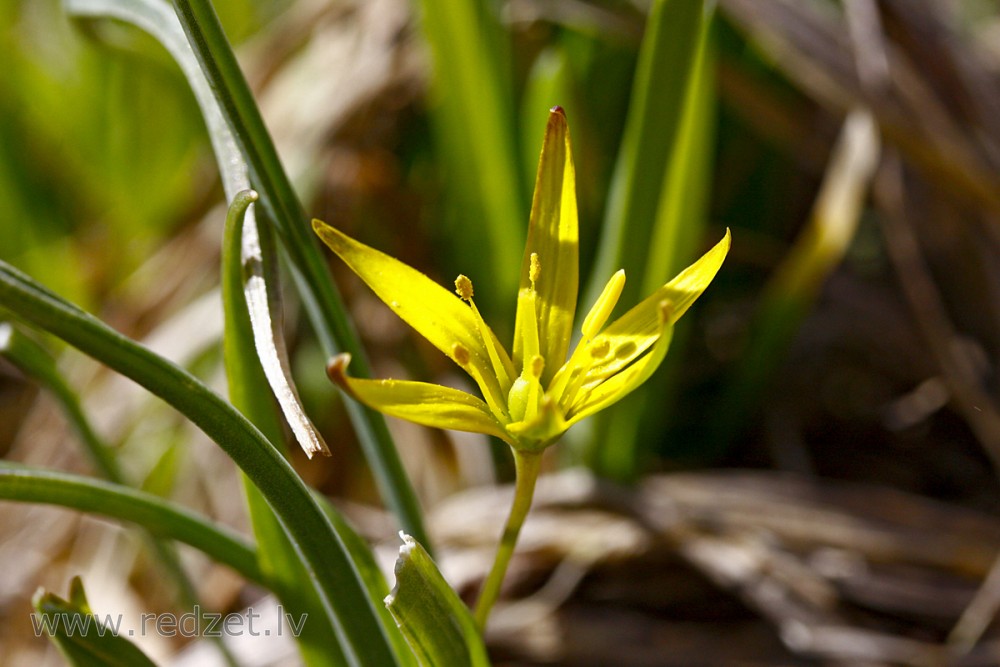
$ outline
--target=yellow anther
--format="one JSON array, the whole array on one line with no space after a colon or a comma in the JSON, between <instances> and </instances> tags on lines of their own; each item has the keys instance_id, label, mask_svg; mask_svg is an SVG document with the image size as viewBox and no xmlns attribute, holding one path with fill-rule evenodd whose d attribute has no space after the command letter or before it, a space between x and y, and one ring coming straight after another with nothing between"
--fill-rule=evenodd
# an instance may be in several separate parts
<instances>
[{"instance_id":1,"label":"yellow anther","mask_svg":"<svg viewBox=\"0 0 1000 667\"><path fill-rule=\"evenodd\" d=\"M610 350L610 343L606 338L590 346L589 351L592 358L598 360L605 358L608 354Z\"/></svg>"},{"instance_id":2,"label":"yellow anther","mask_svg":"<svg viewBox=\"0 0 1000 667\"><path fill-rule=\"evenodd\" d=\"M583 339L589 340L599 333L619 300L625 283L625 270L620 270L612 276L586 317L582 326Z\"/></svg>"},{"instance_id":3,"label":"yellow anther","mask_svg":"<svg viewBox=\"0 0 1000 667\"><path fill-rule=\"evenodd\" d=\"M463 300L470 301L473 297L474 292L471 280L463 274L460 274L455 280L455 284L456 292Z\"/></svg>"},{"instance_id":4,"label":"yellow anther","mask_svg":"<svg viewBox=\"0 0 1000 667\"><path fill-rule=\"evenodd\" d=\"M535 285L540 275L540 261L537 253L531 253L529 265L529 279L533 289Z\"/></svg>"},{"instance_id":5,"label":"yellow anther","mask_svg":"<svg viewBox=\"0 0 1000 667\"><path fill-rule=\"evenodd\" d=\"M540 378L544 367L544 358L540 355L536 355L531 358L528 369L531 375L536 380Z\"/></svg>"},{"instance_id":6,"label":"yellow anther","mask_svg":"<svg viewBox=\"0 0 1000 667\"><path fill-rule=\"evenodd\" d=\"M469 350L460 343L456 342L452 346L452 358L461 366L465 366L469 364L471 357Z\"/></svg>"}]
</instances>

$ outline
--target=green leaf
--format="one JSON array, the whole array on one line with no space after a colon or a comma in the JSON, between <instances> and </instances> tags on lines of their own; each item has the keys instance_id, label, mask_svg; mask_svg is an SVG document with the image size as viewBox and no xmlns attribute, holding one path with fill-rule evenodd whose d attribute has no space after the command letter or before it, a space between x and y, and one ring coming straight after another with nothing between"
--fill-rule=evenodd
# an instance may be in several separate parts
<instances>
[{"instance_id":1,"label":"green leaf","mask_svg":"<svg viewBox=\"0 0 1000 667\"><path fill-rule=\"evenodd\" d=\"M241 246L245 238L242 230L248 208L257 197L254 191L242 191L236 195L228 211L222 246L222 296L225 319L224 346L225 365L231 402L288 456L283 447L283 432L271 397L258 389L267 382L257 353L248 305L244 297ZM295 549L277 518L257 488L243 475L249 514L257 542L260 567L274 584L275 592L285 607L296 618L305 613L310 620L296 639L305 664L311 667L342 665L347 661L339 645L331 639L336 636L333 620L329 618Z\"/></svg>"},{"instance_id":2,"label":"green leaf","mask_svg":"<svg viewBox=\"0 0 1000 667\"><path fill-rule=\"evenodd\" d=\"M70 11L87 17L109 16L132 22L157 37L178 61L201 105L219 162L245 164L249 181L261 195L260 204L269 223L274 225L291 261L293 279L327 357L343 351L353 354L358 375L369 376L365 358L316 244L306 226L306 218L282 166L250 90L210 2L202 0L176 2L177 15L169 14L164 3L151 0L65 0ZM419 506L382 416L355 403L346 406L382 495L405 529L416 535L425 535ZM229 198L249 185L239 179L239 171L222 170ZM311 431L311 425L296 421L292 416L292 429ZM260 234L262 257L267 261L266 233ZM186 38L176 29L178 17ZM275 344L281 361L280 338ZM270 325L279 320L272 317L267 320ZM277 293L271 288L268 299Z\"/></svg>"},{"instance_id":3,"label":"green leaf","mask_svg":"<svg viewBox=\"0 0 1000 667\"><path fill-rule=\"evenodd\" d=\"M396 584L385 603L421 665L437 667L461 666L480 667L489 665L488 656L475 622L468 609L443 577L426 550L410 536L403 534L402 538L404 542L395 566Z\"/></svg>"},{"instance_id":4,"label":"green leaf","mask_svg":"<svg viewBox=\"0 0 1000 667\"><path fill-rule=\"evenodd\" d=\"M313 235L309 232L306 217L281 163L253 96L209 0L173 0L179 19L250 169L251 182L261 196L260 205L275 229L289 258L295 284L307 313L327 357L345 351L354 357L357 374L370 377L367 361ZM348 402L347 409L382 496L406 529L425 536L420 507L383 418L378 413L358 404Z\"/></svg>"},{"instance_id":5,"label":"green leaf","mask_svg":"<svg viewBox=\"0 0 1000 667\"><path fill-rule=\"evenodd\" d=\"M15 329L10 323L0 322L0 353L9 359L31 378L51 392L55 397L70 424L74 427L100 474L111 481L122 485L126 482L113 452L96 433L83 410L77 393L67 384L57 368L54 360L43 347ZM199 605L197 591L187 575L173 545L150 536L149 546L154 551L165 570L179 588L179 600L184 607L191 609ZM173 446L167 449L143 484L143 488L165 496L167 488L172 485L178 447ZM220 638L211 638L227 661L233 665L232 659Z\"/></svg>"},{"instance_id":6,"label":"green leaf","mask_svg":"<svg viewBox=\"0 0 1000 667\"><path fill-rule=\"evenodd\" d=\"M709 39L713 10L706 2L684 0L658 0L651 9L637 67L624 137L611 187L601 241L587 294L596 298L607 275L620 268L638 279L628 281L622 296L623 303L631 303L659 287L688 261L701 239L705 227L714 129L714 80ZM646 409L652 399L661 405L671 397L672 362L667 360L664 371L655 376L629 399L596 417L588 457L590 465L602 474L621 480L633 479L642 466L654 439L644 435L661 431L670 409ZM685 338L683 325L674 343L674 359L681 358Z\"/></svg>"},{"instance_id":7,"label":"green leaf","mask_svg":"<svg viewBox=\"0 0 1000 667\"><path fill-rule=\"evenodd\" d=\"M111 329L93 317L61 299L5 263L0 261L0 305L18 317L58 337L138 383L186 415L224 450L260 490L285 527L312 577L325 607L336 620L337 634L352 664L394 665L395 661L380 621L369 600L346 550L303 482L274 446L242 415L192 375Z\"/></svg>"},{"instance_id":8,"label":"green leaf","mask_svg":"<svg viewBox=\"0 0 1000 667\"><path fill-rule=\"evenodd\" d=\"M215 525L204 517L159 497L121 485L80 476L0 461L0 500L56 505L137 524L155 535L183 542L200 550L213 559L230 567L250 581L269 586L268 580L259 569L254 548L241 536L226 527Z\"/></svg>"},{"instance_id":9,"label":"green leaf","mask_svg":"<svg viewBox=\"0 0 1000 667\"><path fill-rule=\"evenodd\" d=\"M393 618L383 602L384 598L389 594L389 588L370 547L326 497L316 494L321 506L348 550L366 587L375 607L383 621L400 665L404 667L413 667L418 663L405 638L395 625Z\"/></svg>"},{"instance_id":10,"label":"green leaf","mask_svg":"<svg viewBox=\"0 0 1000 667\"><path fill-rule=\"evenodd\" d=\"M36 612L32 620L54 642L68 662L75 667L156 667L154 663L132 643L114 633L112 628L102 624L89 607L80 578L74 577L71 584L70 601L40 589L32 599Z\"/></svg>"},{"instance_id":11,"label":"green leaf","mask_svg":"<svg viewBox=\"0 0 1000 667\"><path fill-rule=\"evenodd\" d=\"M647 268L652 256L650 242L659 236L668 252L676 232L657 230L657 215L662 199L662 192L676 146L682 138L681 128L684 111L690 96L690 83L708 19L704 2L700 0L656 0L651 8L636 70L623 140L613 176L600 244L585 302L592 303L598 296L606 279L621 267L631 275L642 275L645 279L627 284L622 298L625 303L634 303L642 296ZM671 264L659 268L666 273L653 287L663 283L678 267L683 258L675 258ZM671 220L672 225L687 221Z\"/></svg>"},{"instance_id":12,"label":"green leaf","mask_svg":"<svg viewBox=\"0 0 1000 667\"><path fill-rule=\"evenodd\" d=\"M497 3L486 0L457 0L450 2L422 0L420 4L423 31L430 45L434 73L431 107L440 152L444 160L450 201L451 239L463 257L476 257L484 275L491 279L480 287L488 311L495 312L518 283L518 265L528 210L520 175L512 89L508 60L507 34L503 29L495 12Z\"/></svg>"}]
</instances>

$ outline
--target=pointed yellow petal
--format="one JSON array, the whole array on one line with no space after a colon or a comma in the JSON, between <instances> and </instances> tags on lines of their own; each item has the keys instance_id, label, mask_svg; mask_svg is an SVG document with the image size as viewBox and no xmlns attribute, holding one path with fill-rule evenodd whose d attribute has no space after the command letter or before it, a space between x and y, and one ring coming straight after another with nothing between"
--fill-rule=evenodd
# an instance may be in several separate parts
<instances>
[{"instance_id":1,"label":"pointed yellow petal","mask_svg":"<svg viewBox=\"0 0 1000 667\"><path fill-rule=\"evenodd\" d=\"M584 340L588 340L594 337L604 325L619 300L625 283L625 271L621 269L612 276L586 317L581 328Z\"/></svg>"},{"instance_id":2,"label":"pointed yellow petal","mask_svg":"<svg viewBox=\"0 0 1000 667\"><path fill-rule=\"evenodd\" d=\"M350 359L350 355L342 354L333 358L326 369L330 378L356 400L383 413L430 427L481 433L498 437L513 445L512 440L484 402L478 398L459 390L434 384L399 380L369 380L349 377L345 371Z\"/></svg>"},{"instance_id":3,"label":"pointed yellow petal","mask_svg":"<svg viewBox=\"0 0 1000 667\"><path fill-rule=\"evenodd\" d=\"M318 220L313 220L313 229L326 244L401 318L474 377L484 394L498 404L506 404L506 395L500 387L479 331L479 325L469 307L462 300L415 269L389 256L359 242ZM497 341L498 352L510 363L506 353ZM463 350L469 353L456 356L456 350ZM492 332L486 327L489 336L496 341ZM476 372L471 372L466 364L471 364Z\"/></svg>"},{"instance_id":4,"label":"pointed yellow petal","mask_svg":"<svg viewBox=\"0 0 1000 667\"><path fill-rule=\"evenodd\" d=\"M579 401L567 411L568 419L566 428L620 400L644 383L661 364L669 348L673 333L672 318L668 311L662 319L660 330L650 351L629 366L598 385L588 392L581 392Z\"/></svg>"},{"instance_id":5,"label":"pointed yellow petal","mask_svg":"<svg viewBox=\"0 0 1000 667\"><path fill-rule=\"evenodd\" d=\"M536 273L534 287L538 294L537 322L540 340L540 353L546 361L546 369L542 381L544 386L565 360L571 337L578 289L578 227L575 176L568 125L563 110L556 106L551 112L546 130L537 174L526 247L522 264L520 289L532 287L531 273ZM514 362L520 368L523 357L521 333L526 324L519 308L515 325ZM531 255L537 254L536 270L532 271Z\"/></svg>"},{"instance_id":6,"label":"pointed yellow petal","mask_svg":"<svg viewBox=\"0 0 1000 667\"><path fill-rule=\"evenodd\" d=\"M593 339L592 346L608 346L609 354L602 363L596 364L587 372L589 385L593 386L593 381L607 378L618 372L647 350L655 342L660 330L659 304L664 301L670 302L672 309L669 324L674 324L704 291L714 278L729 250L731 237L728 229L723 239L697 261L611 324Z\"/></svg>"}]
</instances>

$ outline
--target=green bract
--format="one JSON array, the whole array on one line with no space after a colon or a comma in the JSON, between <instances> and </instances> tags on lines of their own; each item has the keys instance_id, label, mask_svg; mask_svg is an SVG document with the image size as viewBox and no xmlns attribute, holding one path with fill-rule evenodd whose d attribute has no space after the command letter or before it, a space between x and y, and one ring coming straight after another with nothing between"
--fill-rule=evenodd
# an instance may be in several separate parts
<instances>
[{"instance_id":1,"label":"green bract","mask_svg":"<svg viewBox=\"0 0 1000 667\"><path fill-rule=\"evenodd\" d=\"M438 385L413 381L360 379L347 376L348 354L333 358L328 369L331 378L356 399L387 414L429 426L482 433L501 438L518 451L537 452L552 444L573 424L614 403L643 383L662 362L670 343L673 325L713 280L730 247L730 232L699 260L605 328L625 281L624 270L614 274L582 323L582 335L573 352L569 353L578 289L578 225L574 169L568 125L562 108L554 107L550 113L539 164L518 294L512 356L502 345L474 306L472 282L461 274L455 282L457 296L413 268L359 242L320 221L313 220L314 231L398 315L465 370L479 386L485 401L462 391Z\"/></svg>"}]
</instances>

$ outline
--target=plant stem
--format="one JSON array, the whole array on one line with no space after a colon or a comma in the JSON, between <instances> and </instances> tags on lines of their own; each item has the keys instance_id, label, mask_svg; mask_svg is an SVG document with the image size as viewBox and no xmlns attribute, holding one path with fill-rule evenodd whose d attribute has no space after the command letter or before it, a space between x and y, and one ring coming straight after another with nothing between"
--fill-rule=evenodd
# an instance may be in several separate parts
<instances>
[{"instance_id":1,"label":"plant stem","mask_svg":"<svg viewBox=\"0 0 1000 667\"><path fill-rule=\"evenodd\" d=\"M492 568L483 585L476 607L474 616L480 630L485 630L487 620L490 612L499 595L502 583L516 544L520 530L530 508L540 467L541 453L527 453L513 450L516 477L513 503L500 541Z\"/></svg>"}]
</instances>

